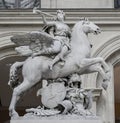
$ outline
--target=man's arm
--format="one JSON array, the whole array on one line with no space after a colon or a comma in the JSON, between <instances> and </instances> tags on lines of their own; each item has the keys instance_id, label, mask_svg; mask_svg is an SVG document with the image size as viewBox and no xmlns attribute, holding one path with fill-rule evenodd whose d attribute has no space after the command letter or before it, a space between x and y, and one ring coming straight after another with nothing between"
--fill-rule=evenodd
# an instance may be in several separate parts
<instances>
[{"instance_id":1,"label":"man's arm","mask_svg":"<svg viewBox=\"0 0 120 123\"><path fill-rule=\"evenodd\" d=\"M56 24L53 22L47 22L45 15L47 16L54 17L54 18L56 17L48 13L43 12L39 10L36 9L38 8L34 8L33 11L33 13L36 13L41 15L44 23L45 25L54 26Z\"/></svg>"}]
</instances>

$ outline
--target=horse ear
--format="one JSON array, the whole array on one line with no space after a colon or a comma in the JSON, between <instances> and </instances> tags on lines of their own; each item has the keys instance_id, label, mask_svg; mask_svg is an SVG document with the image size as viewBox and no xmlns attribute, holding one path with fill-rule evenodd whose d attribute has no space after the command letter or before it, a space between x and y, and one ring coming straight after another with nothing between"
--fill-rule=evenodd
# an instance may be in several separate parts
<instances>
[{"instance_id":1,"label":"horse ear","mask_svg":"<svg viewBox=\"0 0 120 123\"><path fill-rule=\"evenodd\" d=\"M88 18L84 17L82 17L81 16L80 21L89 21Z\"/></svg>"},{"instance_id":2,"label":"horse ear","mask_svg":"<svg viewBox=\"0 0 120 123\"><path fill-rule=\"evenodd\" d=\"M85 18L85 21L89 21L89 19L87 18Z\"/></svg>"},{"instance_id":3,"label":"horse ear","mask_svg":"<svg viewBox=\"0 0 120 123\"><path fill-rule=\"evenodd\" d=\"M89 18L84 17L80 18L80 21L83 21L82 25L85 24L86 21L90 21L87 19Z\"/></svg>"},{"instance_id":4,"label":"horse ear","mask_svg":"<svg viewBox=\"0 0 120 123\"><path fill-rule=\"evenodd\" d=\"M80 21L84 21L85 19L85 17L81 17L80 20Z\"/></svg>"}]
</instances>

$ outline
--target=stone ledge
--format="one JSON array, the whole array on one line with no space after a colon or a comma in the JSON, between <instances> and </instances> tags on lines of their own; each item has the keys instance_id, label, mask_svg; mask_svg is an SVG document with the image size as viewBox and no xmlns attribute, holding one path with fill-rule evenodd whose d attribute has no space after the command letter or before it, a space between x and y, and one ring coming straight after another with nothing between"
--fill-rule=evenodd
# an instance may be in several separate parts
<instances>
[{"instance_id":1,"label":"stone ledge","mask_svg":"<svg viewBox=\"0 0 120 123\"><path fill-rule=\"evenodd\" d=\"M115 9L106 10L106 9L101 10L93 9L95 10L88 9L90 10L71 9L65 9L66 17L66 23L71 24L73 24L79 21L80 17L88 17L89 19L97 24L109 25L112 24L116 25L120 24L120 11L119 11ZM32 10L5 10L0 10L0 25L31 25L43 25L42 19L40 15L32 13ZM51 14L56 15L56 9L42 9L43 11ZM50 20L50 17L47 17L47 20Z\"/></svg>"},{"instance_id":2,"label":"stone ledge","mask_svg":"<svg viewBox=\"0 0 120 123\"><path fill-rule=\"evenodd\" d=\"M10 123L102 123L102 121L100 120L11 120Z\"/></svg>"},{"instance_id":3,"label":"stone ledge","mask_svg":"<svg viewBox=\"0 0 120 123\"><path fill-rule=\"evenodd\" d=\"M100 118L100 117L93 115L84 116L76 114L69 114L65 115L61 114L57 115L45 116L37 116L30 113L27 113L26 115L19 117L15 118L17 117L11 119L10 123L103 123L101 119Z\"/></svg>"}]
</instances>

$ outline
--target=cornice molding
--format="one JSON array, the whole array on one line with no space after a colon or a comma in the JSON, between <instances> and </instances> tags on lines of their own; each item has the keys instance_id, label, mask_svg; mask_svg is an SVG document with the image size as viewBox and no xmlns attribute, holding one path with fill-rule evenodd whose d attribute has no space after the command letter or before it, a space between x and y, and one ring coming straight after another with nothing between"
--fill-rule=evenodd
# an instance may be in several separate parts
<instances>
[{"instance_id":1,"label":"cornice molding","mask_svg":"<svg viewBox=\"0 0 120 123\"><path fill-rule=\"evenodd\" d=\"M104 58L104 59L108 59L109 57L110 56L114 53L118 51L119 51L120 47L120 35L117 36L105 42L102 46L97 49L97 51L92 55L95 57L100 56Z\"/></svg>"},{"instance_id":2,"label":"cornice molding","mask_svg":"<svg viewBox=\"0 0 120 123\"><path fill-rule=\"evenodd\" d=\"M120 24L120 10L112 9L81 9L64 9L64 10L66 14L66 23L71 24L71 25L77 23L75 22L79 21L80 17L88 17L89 19L97 24L107 25L109 24L116 25ZM0 13L0 23L1 27L3 25L39 25L37 24L41 25L43 24L42 19L40 16L41 15L34 14L33 15L32 10L1 10ZM56 14L56 9L42 9L42 11L50 13L54 15ZM47 17L48 21L50 18L51 17Z\"/></svg>"}]
</instances>

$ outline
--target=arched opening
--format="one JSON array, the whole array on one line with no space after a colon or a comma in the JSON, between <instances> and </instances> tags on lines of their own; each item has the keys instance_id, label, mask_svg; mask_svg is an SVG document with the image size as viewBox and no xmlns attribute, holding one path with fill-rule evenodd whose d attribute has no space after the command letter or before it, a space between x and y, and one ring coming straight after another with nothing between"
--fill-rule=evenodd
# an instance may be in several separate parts
<instances>
[{"instance_id":1,"label":"arched opening","mask_svg":"<svg viewBox=\"0 0 120 123\"><path fill-rule=\"evenodd\" d=\"M106 122L115 123L115 119L116 121L116 123L118 123L117 121L119 120L119 122L120 123L119 117L118 111L119 113L120 111L120 109L117 108L116 107L118 101L114 98L116 97L120 94L119 93L120 88L119 90L120 85L117 85L115 84L117 83L119 84L119 81L120 79L118 79L120 71L120 70L118 71L117 69L120 69L120 35L118 35L113 38L107 41L95 52L93 56L95 57L99 56L105 59L106 61L109 65L111 72L111 80L108 87L107 91L102 91L101 97L99 99L97 103L97 114L99 117L100 115L104 122ZM100 76L98 74L96 77L96 82L98 83L97 87L99 87L99 82L100 84L102 80ZM116 82L117 80L118 82ZM115 109L116 108L116 111Z\"/></svg>"},{"instance_id":2,"label":"arched opening","mask_svg":"<svg viewBox=\"0 0 120 123\"><path fill-rule=\"evenodd\" d=\"M120 123L120 62L118 63L114 66L114 90L115 104L115 123Z\"/></svg>"}]
</instances>

